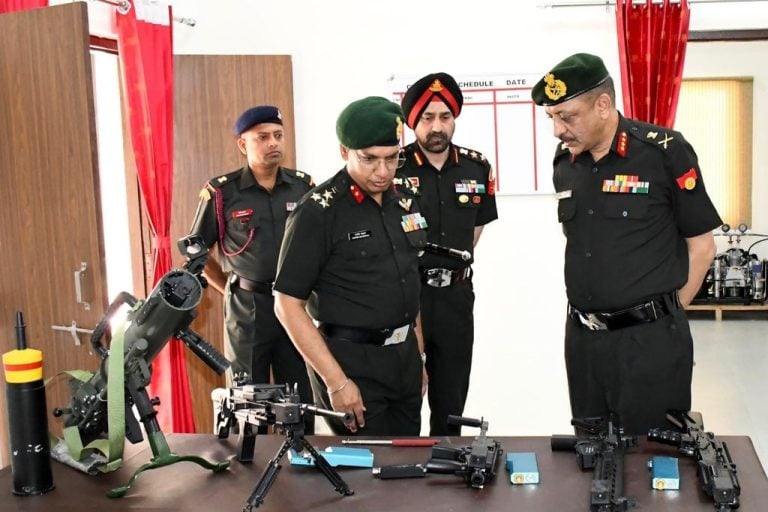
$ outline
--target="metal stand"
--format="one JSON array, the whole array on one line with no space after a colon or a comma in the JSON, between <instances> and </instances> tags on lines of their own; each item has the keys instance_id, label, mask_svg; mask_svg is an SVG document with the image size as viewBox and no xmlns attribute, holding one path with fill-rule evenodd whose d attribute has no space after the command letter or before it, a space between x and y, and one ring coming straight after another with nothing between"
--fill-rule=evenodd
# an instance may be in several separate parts
<instances>
[{"instance_id":1,"label":"metal stand","mask_svg":"<svg viewBox=\"0 0 768 512\"><path fill-rule=\"evenodd\" d=\"M255 489L246 502L243 512L251 512L253 508L257 508L263 503L267 493L274 482L282 467L279 462L288 450L292 447L298 451L305 449L311 454L315 461L315 465L326 477L334 487L336 491L345 496L355 494L341 477L303 436L294 436L294 431L287 431L285 440L275 456L270 460Z\"/></svg>"},{"instance_id":2,"label":"metal stand","mask_svg":"<svg viewBox=\"0 0 768 512\"><path fill-rule=\"evenodd\" d=\"M118 498L124 496L139 476L145 471L158 468L185 461L192 462L216 473L226 470L229 466L229 461L214 463L208 461L199 456L189 455L183 456L172 453L157 421L154 406L144 386L131 389L130 377L127 376L126 387L132 397L144 427L153 455L149 462L137 469L125 485L111 489L106 495L111 498Z\"/></svg>"}]
</instances>

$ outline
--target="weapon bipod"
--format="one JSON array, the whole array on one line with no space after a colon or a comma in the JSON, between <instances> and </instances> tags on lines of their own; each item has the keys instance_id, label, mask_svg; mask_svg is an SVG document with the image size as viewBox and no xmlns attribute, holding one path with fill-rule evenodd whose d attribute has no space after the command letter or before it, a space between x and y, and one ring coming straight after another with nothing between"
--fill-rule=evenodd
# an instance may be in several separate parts
<instances>
[{"instance_id":1,"label":"weapon bipod","mask_svg":"<svg viewBox=\"0 0 768 512\"><path fill-rule=\"evenodd\" d=\"M300 447L307 450L314 459L315 465L333 485L336 491L345 496L353 495L354 493L333 467L316 450L303 435L295 436L293 431L287 431L285 440L275 456L268 464L255 489L246 502L243 512L250 512L254 507L258 508L263 503L267 493L282 468L279 463L282 458L290 448L296 449Z\"/></svg>"}]
</instances>

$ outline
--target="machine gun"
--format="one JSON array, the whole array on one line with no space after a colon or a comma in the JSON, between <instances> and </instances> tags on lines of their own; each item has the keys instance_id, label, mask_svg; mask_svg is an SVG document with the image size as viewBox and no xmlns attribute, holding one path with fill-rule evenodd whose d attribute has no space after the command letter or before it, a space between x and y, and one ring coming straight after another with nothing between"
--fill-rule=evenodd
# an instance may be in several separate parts
<instances>
[{"instance_id":1,"label":"machine gun","mask_svg":"<svg viewBox=\"0 0 768 512\"><path fill-rule=\"evenodd\" d=\"M269 427L273 425L277 432L285 435L285 440L274 457L269 462L256 487L249 497L243 510L248 512L264 503L266 495L282 467L279 461L291 447L298 452L305 450L314 458L315 465L333 485L336 491L345 496L355 494L342 478L305 438L304 429L304 414L311 414L340 419L347 425L354 420L352 413L343 413L321 408L301 402L296 385L292 390L289 385L249 384L229 388L228 393L217 407L216 428L218 437L222 439L228 437L234 421L238 423L239 431L237 459L242 462L249 462L253 460L255 441L257 434L266 432Z\"/></svg>"},{"instance_id":2,"label":"machine gun","mask_svg":"<svg viewBox=\"0 0 768 512\"><path fill-rule=\"evenodd\" d=\"M173 336L178 338L219 375L231 364L216 349L188 327L194 318L206 281L201 275L208 256L208 251L198 234L179 239L178 247L187 260L182 268L171 270L162 277L145 301L139 300L124 291L111 303L91 336L92 346L101 359L100 369L88 381L70 380L72 399L69 408L53 410L56 417L64 416L65 429L76 430L84 445L108 432L108 414L107 399L125 402L125 437L133 444L144 439L131 407L135 406L153 453L151 461L138 469L126 485L112 490L107 496L122 497L142 471L188 460L216 473L228 468L229 461L214 464L195 456L181 456L171 453L156 417L155 407L159 401L150 398L146 388L151 380L151 362ZM131 308L126 317L114 328L110 327L118 312L125 304ZM101 341L108 333L112 336L108 350Z\"/></svg>"},{"instance_id":3,"label":"machine gun","mask_svg":"<svg viewBox=\"0 0 768 512\"><path fill-rule=\"evenodd\" d=\"M705 432L701 414L697 412L688 412L669 410L667 416L668 421L677 427L679 431L656 429L651 429L648 434L648 440L678 447L679 451L684 454L695 458L698 466L698 477L706 494L714 499L715 510L722 511L732 510L739 507L740 485L737 476L736 466L731 457L725 442L718 441L712 432Z\"/></svg>"},{"instance_id":4,"label":"machine gun","mask_svg":"<svg viewBox=\"0 0 768 512\"><path fill-rule=\"evenodd\" d=\"M575 450L579 467L583 470L592 469L593 473L590 494L590 512L608 512L625 511L636 504L635 499L624 496L624 452L626 448L635 447L639 444L636 436L624 436L621 428L616 425L612 417L606 421L602 418L589 418L579 419L573 418L571 424L589 435L585 437L565 436L552 436L550 448L554 451L568 451Z\"/></svg>"},{"instance_id":5,"label":"machine gun","mask_svg":"<svg viewBox=\"0 0 768 512\"><path fill-rule=\"evenodd\" d=\"M428 473L455 474L463 477L469 486L480 489L495 476L503 451L499 442L487 438L488 422L484 420L448 415L448 425L463 425L481 428L479 436L475 437L471 445L467 447L455 447L439 444L432 447L431 457L423 468Z\"/></svg>"}]
</instances>

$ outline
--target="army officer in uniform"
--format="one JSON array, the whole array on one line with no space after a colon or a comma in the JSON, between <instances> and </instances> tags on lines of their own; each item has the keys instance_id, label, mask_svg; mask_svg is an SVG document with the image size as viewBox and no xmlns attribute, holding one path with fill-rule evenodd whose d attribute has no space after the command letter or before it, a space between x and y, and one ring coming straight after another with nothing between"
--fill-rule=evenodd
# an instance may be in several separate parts
<instances>
[{"instance_id":1,"label":"army officer in uniform","mask_svg":"<svg viewBox=\"0 0 768 512\"><path fill-rule=\"evenodd\" d=\"M232 362L232 372L244 374L254 383L269 383L271 369L276 383L297 383L302 400L311 401L306 365L275 316L272 288L276 273L278 256L287 218L301 197L313 187L312 179L306 173L281 167L284 156L284 132L281 112L275 106L265 105L246 110L236 121L237 146L247 161L243 168L210 180L201 191L201 199L190 233L201 235L207 247L218 245L221 265L209 258L204 273L211 285L225 296L225 335L227 356ZM309 427L313 424L312 415L307 415Z\"/></svg>"},{"instance_id":2,"label":"army officer in uniform","mask_svg":"<svg viewBox=\"0 0 768 512\"><path fill-rule=\"evenodd\" d=\"M532 98L554 122L554 135L560 139L554 158L554 179L559 217L566 237L565 280L569 304L566 328L565 355L572 413L574 417L604 416L615 412L628 434L645 434L651 428L667 428L666 409L690 410L693 355L693 344L684 308L695 295L716 253L712 230L722 223L706 191L696 154L681 133L662 127L627 119L616 110L614 84L599 56L581 53L565 58L532 88Z\"/></svg>"},{"instance_id":3,"label":"army officer in uniform","mask_svg":"<svg viewBox=\"0 0 768 512\"><path fill-rule=\"evenodd\" d=\"M425 222L409 188L393 186L393 177L401 161L399 144L403 125L401 108L385 98L369 97L351 103L339 115L336 130L345 167L302 199L288 222L275 284L277 316L312 369L311 382L316 402L323 407L355 414L355 423L348 426L332 423L331 428L340 435L351 431L366 435L419 435L424 372L420 344L414 328L419 309L419 288L418 255L426 244Z\"/></svg>"},{"instance_id":4,"label":"army officer in uniform","mask_svg":"<svg viewBox=\"0 0 768 512\"><path fill-rule=\"evenodd\" d=\"M480 152L457 146L452 143L456 120L463 106L463 95L454 78L446 73L434 73L426 76L415 82L404 95L402 105L407 125L414 130L416 141L404 148L406 162L400 173L407 184L417 189L420 206L429 224L428 242L473 254L485 225L498 218L494 193L494 176L490 165ZM447 415L462 415L468 393L474 341L474 295L471 263L435 253L425 253L422 259L421 325L424 336L427 372L429 377L430 435L460 435L460 427L447 424Z\"/></svg>"}]
</instances>

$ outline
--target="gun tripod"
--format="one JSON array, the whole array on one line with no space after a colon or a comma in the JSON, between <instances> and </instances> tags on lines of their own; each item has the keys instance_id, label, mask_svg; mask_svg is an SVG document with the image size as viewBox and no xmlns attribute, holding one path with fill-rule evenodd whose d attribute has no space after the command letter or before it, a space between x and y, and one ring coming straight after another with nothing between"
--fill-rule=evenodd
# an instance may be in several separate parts
<instances>
[{"instance_id":1,"label":"gun tripod","mask_svg":"<svg viewBox=\"0 0 768 512\"><path fill-rule=\"evenodd\" d=\"M315 465L333 485L336 491L345 496L355 494L337 472L316 450L302 435L297 435L292 431L287 431L285 440L274 457L270 460L255 489L246 502L243 512L251 512L254 507L258 508L264 501L266 495L282 467L279 463L282 458L290 448L299 449L305 449L314 457Z\"/></svg>"}]
</instances>

